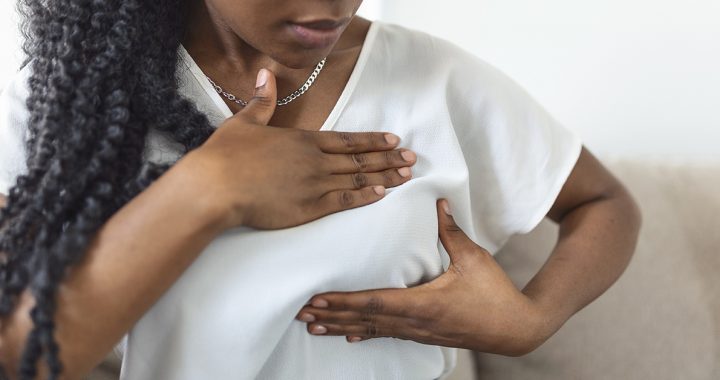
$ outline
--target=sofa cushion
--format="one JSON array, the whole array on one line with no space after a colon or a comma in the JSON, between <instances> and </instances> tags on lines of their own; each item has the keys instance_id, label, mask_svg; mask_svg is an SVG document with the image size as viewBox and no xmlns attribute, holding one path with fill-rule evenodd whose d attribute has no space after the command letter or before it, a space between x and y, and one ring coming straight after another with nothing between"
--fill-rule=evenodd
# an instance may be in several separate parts
<instances>
[{"instance_id":1,"label":"sofa cushion","mask_svg":"<svg viewBox=\"0 0 720 380\"><path fill-rule=\"evenodd\" d=\"M720 166L703 167L661 166L639 163L615 162L607 165L628 187L639 203L643 214L643 224L637 249L626 271L614 285L591 304L576 314L553 336L534 352L519 358L480 353L475 355L478 378L482 380L542 379L720 379L720 170ZM518 287L522 288L541 267L555 243L557 228L552 222L545 221L530 234L513 238L496 257Z\"/></svg>"}]
</instances>

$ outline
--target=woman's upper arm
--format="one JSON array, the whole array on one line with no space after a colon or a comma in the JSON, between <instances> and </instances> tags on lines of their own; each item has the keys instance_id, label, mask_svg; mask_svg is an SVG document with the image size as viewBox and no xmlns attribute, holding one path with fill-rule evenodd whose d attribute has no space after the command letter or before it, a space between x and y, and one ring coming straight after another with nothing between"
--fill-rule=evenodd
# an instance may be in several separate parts
<instances>
[{"instance_id":1,"label":"woman's upper arm","mask_svg":"<svg viewBox=\"0 0 720 380\"><path fill-rule=\"evenodd\" d=\"M617 197L626 197L634 205L634 201L630 194L624 186L590 151L583 147L576 164L547 215L552 220L559 223L567 213L576 208L591 202Z\"/></svg>"},{"instance_id":2,"label":"woman's upper arm","mask_svg":"<svg viewBox=\"0 0 720 380\"><path fill-rule=\"evenodd\" d=\"M4 208L6 204L6 196L4 194L0 193L0 208Z\"/></svg>"}]
</instances>

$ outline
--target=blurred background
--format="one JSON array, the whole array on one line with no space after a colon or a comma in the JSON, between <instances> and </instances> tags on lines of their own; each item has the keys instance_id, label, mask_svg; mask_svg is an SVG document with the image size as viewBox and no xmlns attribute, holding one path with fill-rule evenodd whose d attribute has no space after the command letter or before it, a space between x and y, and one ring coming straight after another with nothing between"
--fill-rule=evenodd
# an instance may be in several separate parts
<instances>
[{"instance_id":1,"label":"blurred background","mask_svg":"<svg viewBox=\"0 0 720 380\"><path fill-rule=\"evenodd\" d=\"M418 29L453 41L503 70L521 84L566 126L579 133L591 150L602 156L682 162L720 161L720 0L607 0L599 2L564 0L442 0L365 0L360 13L372 19L380 19ZM14 21L14 1L4 0L0 5L0 89L5 85L19 65L18 38Z\"/></svg>"},{"instance_id":2,"label":"blurred background","mask_svg":"<svg viewBox=\"0 0 720 380\"><path fill-rule=\"evenodd\" d=\"M477 0L471 1L365 0L366 11L373 17L419 29L455 42L503 70L524 86L563 123L580 134L592 150L599 154L634 158L691 161L720 160L720 7L720 0L609 0L593 2L566 0Z\"/></svg>"},{"instance_id":3,"label":"blurred background","mask_svg":"<svg viewBox=\"0 0 720 380\"><path fill-rule=\"evenodd\" d=\"M462 351L454 379L513 380L603 379L720 380L720 184L720 0L607 0L594 2L571 0L365 0L360 15L399 24L450 40L506 72L529 91L564 125L579 134L585 143L632 192L640 204L645 219L635 255L622 277L602 296L571 318L554 336L533 353L517 358ZM557 237L557 226L545 220L533 233L512 239L495 257L520 289L544 263ZM0 2L0 88L10 81L21 61L13 0ZM91 379L116 379L119 362L110 356Z\"/></svg>"}]
</instances>

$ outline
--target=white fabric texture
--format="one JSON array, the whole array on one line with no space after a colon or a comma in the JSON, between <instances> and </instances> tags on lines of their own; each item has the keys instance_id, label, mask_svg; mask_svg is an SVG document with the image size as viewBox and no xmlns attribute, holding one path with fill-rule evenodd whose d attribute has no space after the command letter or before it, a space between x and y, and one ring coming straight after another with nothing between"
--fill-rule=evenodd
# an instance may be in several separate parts
<instances>
[{"instance_id":1,"label":"white fabric texture","mask_svg":"<svg viewBox=\"0 0 720 380\"><path fill-rule=\"evenodd\" d=\"M436 199L448 198L456 221L471 239L494 254L512 234L529 232L546 215L579 157L582 145L579 137L561 125L519 85L491 65L448 42L419 31L377 21L372 24L353 73L338 102L321 129L352 132L385 131L399 135L402 146L419 154L410 182L388 190L386 196L374 204L333 214L297 227L272 231L234 228L217 237L181 277L136 324L119 347L124 353L121 378L126 380L157 379L442 379L454 366L455 350L391 338L381 338L350 344L342 337L312 337L294 316L310 297L320 292L409 287L433 279L445 270L450 260L438 237ZM0 122L0 192L6 193L25 164L23 144L26 110L25 68L2 96ZM212 87L187 52L180 48L181 93L194 101L216 126L232 113ZM177 147L153 133L148 140L146 159L171 162L179 157Z\"/></svg>"},{"instance_id":2,"label":"white fabric texture","mask_svg":"<svg viewBox=\"0 0 720 380\"><path fill-rule=\"evenodd\" d=\"M27 128L29 113L25 105L25 101L29 94L27 82L30 72L28 64L21 71L17 73L0 95L0 194L8 195L10 189L15 183L17 177L26 172L26 151L25 142L27 138Z\"/></svg>"}]
</instances>

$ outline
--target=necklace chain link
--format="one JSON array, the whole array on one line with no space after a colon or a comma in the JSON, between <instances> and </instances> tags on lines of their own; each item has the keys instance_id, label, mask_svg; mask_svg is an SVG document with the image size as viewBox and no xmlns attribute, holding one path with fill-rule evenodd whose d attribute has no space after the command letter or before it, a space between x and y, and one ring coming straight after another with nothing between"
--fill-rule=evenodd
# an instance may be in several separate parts
<instances>
[{"instance_id":1,"label":"necklace chain link","mask_svg":"<svg viewBox=\"0 0 720 380\"><path fill-rule=\"evenodd\" d=\"M325 58L319 62L309 77L303 85L291 94L277 101L277 106L283 106L293 101L305 93L312 85L322 70L326 62L327 58ZM224 90L209 77L206 74L206 77L217 93L230 100L244 107L249 103L237 97L237 96Z\"/></svg>"}]
</instances>

